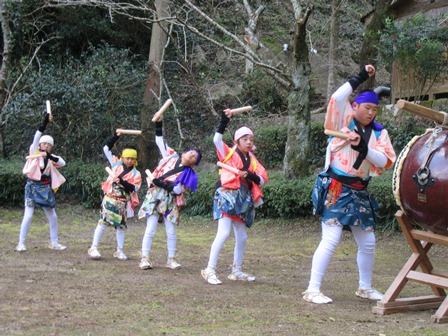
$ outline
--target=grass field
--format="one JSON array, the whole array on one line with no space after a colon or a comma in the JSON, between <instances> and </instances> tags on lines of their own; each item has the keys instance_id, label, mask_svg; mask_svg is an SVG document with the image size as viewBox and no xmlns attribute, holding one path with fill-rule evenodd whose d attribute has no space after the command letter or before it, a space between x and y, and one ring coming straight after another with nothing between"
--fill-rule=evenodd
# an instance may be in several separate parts
<instances>
[{"instance_id":1,"label":"grass field","mask_svg":"<svg viewBox=\"0 0 448 336\"><path fill-rule=\"evenodd\" d=\"M22 253L15 252L23 209L0 209L0 299L0 335L302 335L448 335L447 325L431 323L432 310L380 316L370 312L375 303L357 298L354 294L357 287L356 246L350 234L346 232L331 263L322 290L335 301L329 305L314 305L302 301L301 292L307 288L312 256L320 237L319 225L315 219L301 219L285 221L271 220L256 221L255 225L250 229L244 268L258 277L254 283L233 282L227 279L232 261L234 239L230 238L221 253L217 272L223 282L221 286L209 286L201 277L200 270L206 266L210 247L215 234L216 223L207 218L182 218L178 231L178 258L183 267L178 270L165 269L166 255L165 231L163 225L158 229L151 254L155 269L143 271L138 268L140 247L145 225L142 220L130 220L125 243L125 251L131 259L123 261L113 258L115 243L114 229L105 231L99 249L104 259L97 261L90 260L87 255L97 218L97 210L87 210L75 205L61 204L57 209L59 219L60 242L69 246L66 251L54 251L47 248L49 237L48 225L43 211L36 210L26 244L29 251ZM374 274L374 286L382 291L386 291L410 255L410 250L401 233L378 233L376 268ZM432 293L427 285L407 284L402 295L428 295ZM436 247L431 250L432 260L436 267L443 267L448 254L446 248Z\"/></svg>"}]
</instances>

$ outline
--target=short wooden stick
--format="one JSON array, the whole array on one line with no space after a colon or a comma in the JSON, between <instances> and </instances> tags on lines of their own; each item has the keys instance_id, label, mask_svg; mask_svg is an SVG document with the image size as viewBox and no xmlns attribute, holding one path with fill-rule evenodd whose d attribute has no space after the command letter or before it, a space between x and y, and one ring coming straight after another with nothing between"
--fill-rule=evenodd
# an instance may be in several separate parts
<instances>
[{"instance_id":1,"label":"short wooden stick","mask_svg":"<svg viewBox=\"0 0 448 336\"><path fill-rule=\"evenodd\" d=\"M160 108L158 112L156 112L152 119L152 123L153 122L159 121L163 114L168 108L172 103L173 102L172 99L168 99L161 108Z\"/></svg>"},{"instance_id":2,"label":"short wooden stick","mask_svg":"<svg viewBox=\"0 0 448 336\"><path fill-rule=\"evenodd\" d=\"M340 139L348 140L347 139L349 138L349 134L339 131L329 130L327 128L324 132L326 135L336 137Z\"/></svg>"},{"instance_id":3,"label":"short wooden stick","mask_svg":"<svg viewBox=\"0 0 448 336\"><path fill-rule=\"evenodd\" d=\"M219 161L217 162L217 166L218 166L222 168L227 170L236 174L239 174L240 170L237 169L231 166L225 164Z\"/></svg>"},{"instance_id":4,"label":"short wooden stick","mask_svg":"<svg viewBox=\"0 0 448 336\"><path fill-rule=\"evenodd\" d=\"M233 115L245 112L250 111L252 110L252 106L245 106L243 107L238 108L234 109L231 109L230 111L232 114Z\"/></svg>"}]
</instances>

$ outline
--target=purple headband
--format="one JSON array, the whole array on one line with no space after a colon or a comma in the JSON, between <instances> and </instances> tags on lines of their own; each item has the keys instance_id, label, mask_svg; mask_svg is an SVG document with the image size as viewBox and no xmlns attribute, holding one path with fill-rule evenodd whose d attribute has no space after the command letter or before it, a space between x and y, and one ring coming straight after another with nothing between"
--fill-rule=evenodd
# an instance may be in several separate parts
<instances>
[{"instance_id":1,"label":"purple headband","mask_svg":"<svg viewBox=\"0 0 448 336\"><path fill-rule=\"evenodd\" d=\"M195 151L197 154L197 159L195 164L196 166L200 163L201 159L201 152L200 154L199 150L195 149L190 149L185 152Z\"/></svg>"},{"instance_id":2,"label":"purple headband","mask_svg":"<svg viewBox=\"0 0 448 336\"><path fill-rule=\"evenodd\" d=\"M358 104L365 103L371 103L377 105L379 104L378 97L378 96L375 92L371 91L366 91L361 93L355 98L354 102Z\"/></svg>"}]
</instances>

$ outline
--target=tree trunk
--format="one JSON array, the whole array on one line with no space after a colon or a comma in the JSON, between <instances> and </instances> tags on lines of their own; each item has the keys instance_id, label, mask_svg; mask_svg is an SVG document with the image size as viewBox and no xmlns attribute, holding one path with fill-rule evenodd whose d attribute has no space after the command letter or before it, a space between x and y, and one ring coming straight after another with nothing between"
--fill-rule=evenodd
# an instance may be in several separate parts
<instances>
[{"instance_id":1,"label":"tree trunk","mask_svg":"<svg viewBox=\"0 0 448 336\"><path fill-rule=\"evenodd\" d=\"M329 46L328 69L327 94L327 102L330 98L335 89L335 61L337 58L337 48L339 44L339 16L340 12L341 0L332 0L332 16L330 28L330 41Z\"/></svg>"},{"instance_id":2,"label":"tree trunk","mask_svg":"<svg viewBox=\"0 0 448 336\"><path fill-rule=\"evenodd\" d=\"M367 22L364 37L363 44L361 48L360 57L360 61L359 63L360 67L366 64L372 64L376 65L377 61L377 56L378 52L376 46L379 42L380 38L380 31L384 28L383 21L385 16L389 14L391 4L393 0L378 0L377 4L374 11L371 15ZM375 76L371 77L361 85L360 89L373 89L375 85L374 80Z\"/></svg>"},{"instance_id":3,"label":"tree trunk","mask_svg":"<svg viewBox=\"0 0 448 336\"><path fill-rule=\"evenodd\" d=\"M310 121L311 121L309 104L310 100L310 88L309 79L311 67L309 61L309 50L306 41L306 23L313 9L312 4L298 18L296 15L296 21L293 44L292 42L294 52L290 57L290 66L292 79L294 87L290 91L288 99L288 123L287 140L285 150L283 173L286 178L293 178L307 175L309 172L309 161L308 161L311 143L310 142Z\"/></svg>"},{"instance_id":4,"label":"tree trunk","mask_svg":"<svg viewBox=\"0 0 448 336\"><path fill-rule=\"evenodd\" d=\"M0 139L0 152L3 158L7 156L6 152L4 134L4 129L6 126L6 120L4 110L6 102L7 91L6 90L6 80L7 80L11 65L11 61L12 47L11 41L12 37L11 32L9 25L9 16L6 8L5 7L5 1L0 1L0 17L1 27L3 35L3 51L0 72Z\"/></svg>"},{"instance_id":5,"label":"tree trunk","mask_svg":"<svg viewBox=\"0 0 448 336\"><path fill-rule=\"evenodd\" d=\"M166 31L168 24L164 21L153 22L149 58L149 64L150 66L146 82L145 92L143 98L144 106L141 112L141 123L142 135L139 140L139 163L143 170L153 166L157 163L159 156L158 150L154 142L154 129L151 120L155 112L163 105L164 101L161 101L161 94L162 90L161 85L162 71L165 46L168 38ZM157 12L157 19L168 17L169 0L156 0L155 4Z\"/></svg>"}]
</instances>

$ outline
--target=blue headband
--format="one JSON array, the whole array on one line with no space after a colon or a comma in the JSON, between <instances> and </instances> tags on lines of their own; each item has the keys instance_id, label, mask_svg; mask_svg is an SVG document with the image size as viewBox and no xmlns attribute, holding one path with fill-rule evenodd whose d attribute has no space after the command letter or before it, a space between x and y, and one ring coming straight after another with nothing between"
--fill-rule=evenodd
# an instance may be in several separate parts
<instances>
[{"instance_id":1,"label":"blue headband","mask_svg":"<svg viewBox=\"0 0 448 336\"><path fill-rule=\"evenodd\" d=\"M371 103L377 105L379 104L378 97L378 96L375 92L371 91L366 91L361 93L355 98L354 102L355 102L358 104L367 103Z\"/></svg>"}]
</instances>

